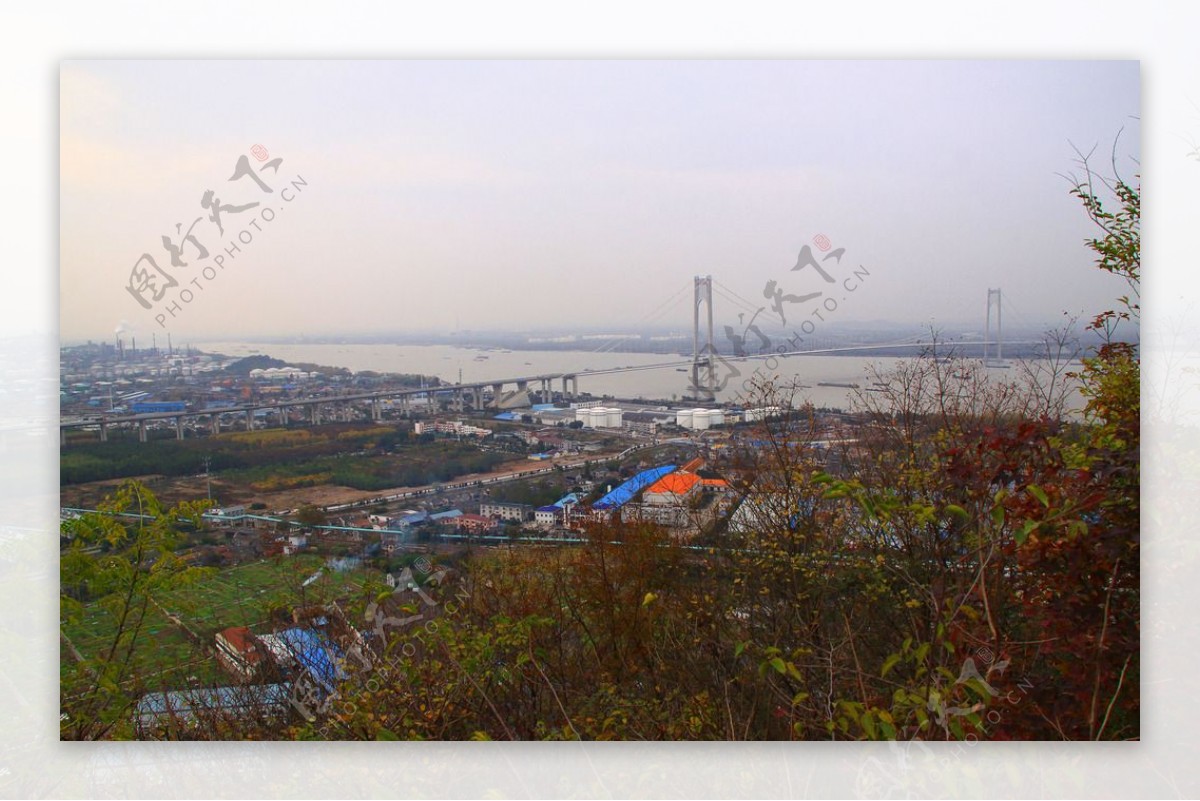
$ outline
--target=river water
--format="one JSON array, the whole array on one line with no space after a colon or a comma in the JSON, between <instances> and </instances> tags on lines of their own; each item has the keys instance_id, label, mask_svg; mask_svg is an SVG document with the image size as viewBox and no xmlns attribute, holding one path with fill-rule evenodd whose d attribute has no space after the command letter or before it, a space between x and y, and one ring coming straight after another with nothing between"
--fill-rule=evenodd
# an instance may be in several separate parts
<instances>
[{"instance_id":1,"label":"river water","mask_svg":"<svg viewBox=\"0 0 1200 801\"><path fill-rule=\"evenodd\" d=\"M230 356L266 355L292 363L307 362L348 369L432 375L452 384L460 379L468 383L549 373L577 372L579 391L598 396L674 400L690 394L690 368L673 367L593 376L584 371L684 361L689 357L668 354L484 349L441 345L353 344L288 344L241 342L208 342L194 345L202 351ZM802 385L796 401L807 400L818 406L849 409L854 390L844 385L856 384L865 389L872 385L871 367L886 370L907 358L817 355L762 360L718 361L717 384L725 384L717 399L737 403L745 398L748 379L773 379L788 385L795 381ZM1000 380L1017 378L1014 369L989 369L989 374Z\"/></svg>"}]
</instances>

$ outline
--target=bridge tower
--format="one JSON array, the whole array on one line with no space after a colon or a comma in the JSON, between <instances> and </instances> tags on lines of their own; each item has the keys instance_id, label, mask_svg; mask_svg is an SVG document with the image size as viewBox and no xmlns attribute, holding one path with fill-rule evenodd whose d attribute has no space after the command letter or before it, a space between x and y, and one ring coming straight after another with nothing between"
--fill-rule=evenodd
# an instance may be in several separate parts
<instances>
[{"instance_id":1,"label":"bridge tower","mask_svg":"<svg viewBox=\"0 0 1200 801\"><path fill-rule=\"evenodd\" d=\"M715 348L713 335L712 277L708 276L694 276L694 332L693 345L692 384L691 388L698 400L708 402L715 400L716 373L714 360ZM704 331L704 340L702 345L701 312L701 305L705 306L706 318L706 327Z\"/></svg>"},{"instance_id":2,"label":"bridge tower","mask_svg":"<svg viewBox=\"0 0 1200 801\"><path fill-rule=\"evenodd\" d=\"M988 364L992 362L1003 363L1002 346L1002 292L1000 288L992 289L988 288L987 293L987 301L983 356L984 363ZM995 309L995 342L994 357L989 358L990 352L989 346L992 342L992 319L993 305Z\"/></svg>"}]
</instances>

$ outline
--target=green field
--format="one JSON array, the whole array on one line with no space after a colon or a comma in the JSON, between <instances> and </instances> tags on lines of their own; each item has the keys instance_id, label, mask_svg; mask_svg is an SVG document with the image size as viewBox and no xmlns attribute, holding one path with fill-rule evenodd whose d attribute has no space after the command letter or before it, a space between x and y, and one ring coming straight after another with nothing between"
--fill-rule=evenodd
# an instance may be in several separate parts
<instances>
[{"instance_id":1,"label":"green field","mask_svg":"<svg viewBox=\"0 0 1200 801\"><path fill-rule=\"evenodd\" d=\"M148 606L140 642L134 656L133 672L154 687L183 687L192 675L202 684L224 683L228 681L209 651L215 633L230 626L247 626L257 633L268 632L270 610L362 597L365 583L383 578L375 570L366 567L344 572L324 571L319 578L304 589L299 586L325 563L325 558L313 555L299 555L249 563L222 570L194 585L153 599L159 604ZM94 656L109 642L117 623L99 604L90 604L80 621L63 627L66 635L85 658ZM169 620L163 610L173 613L200 639L201 648L182 628ZM64 649L61 665L64 670L72 665L72 656Z\"/></svg>"}]
</instances>

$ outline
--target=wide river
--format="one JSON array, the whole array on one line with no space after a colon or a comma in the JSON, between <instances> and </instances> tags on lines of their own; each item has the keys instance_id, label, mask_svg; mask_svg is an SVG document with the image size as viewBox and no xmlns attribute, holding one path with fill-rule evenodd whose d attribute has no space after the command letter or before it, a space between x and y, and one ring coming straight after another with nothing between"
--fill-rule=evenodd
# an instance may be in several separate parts
<instances>
[{"instance_id":1,"label":"wide river","mask_svg":"<svg viewBox=\"0 0 1200 801\"><path fill-rule=\"evenodd\" d=\"M434 375L447 382L474 382L550 373L577 372L579 391L630 399L678 399L689 394L690 369L674 367L592 376L584 371L683 361L687 358L669 354L481 349L443 345L347 344L286 344L243 342L207 342L194 345L202 351L230 356L266 355L292 363L303 362L346 368L351 370ZM905 358L815 355L775 359L718 362L717 383L726 385L717 395L721 401L738 402L746 398L745 383L752 378L775 378L788 385L794 380L804 386L797 394L817 406L848 409L855 391L843 385L856 384L866 390L875 379L869 369L887 370ZM1017 368L988 370L995 379L1017 380Z\"/></svg>"}]
</instances>

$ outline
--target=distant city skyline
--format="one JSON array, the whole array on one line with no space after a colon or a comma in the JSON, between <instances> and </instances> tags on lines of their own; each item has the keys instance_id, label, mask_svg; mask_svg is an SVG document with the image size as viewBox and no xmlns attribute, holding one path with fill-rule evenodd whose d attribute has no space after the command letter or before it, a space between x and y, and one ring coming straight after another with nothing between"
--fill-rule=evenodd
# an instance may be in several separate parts
<instances>
[{"instance_id":1,"label":"distant city skyline","mask_svg":"<svg viewBox=\"0 0 1200 801\"><path fill-rule=\"evenodd\" d=\"M1115 139L1117 167L1130 178L1140 170L1140 82L1138 62L514 61L477 62L79 61L61 67L60 333L64 341L110 341L119 328L147 344L170 333L177 343L222 337L371 335L392 331L631 329L650 322L689 331L691 278L709 273L729 293L715 299L717 329L756 318L785 328L819 316L820 324L883 321L903 325L980 326L988 287L1003 287L1016 325L1056 325L1065 311L1086 317L1111 305L1124 286L1095 268L1084 241L1094 233L1065 176L1079 171L1073 146L1095 153L1094 166L1108 172Z\"/></svg>"}]
</instances>

